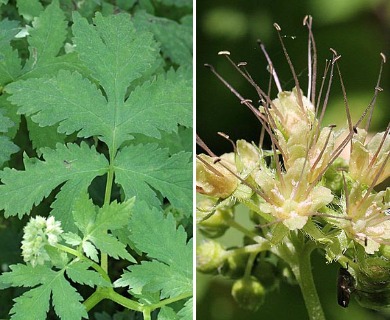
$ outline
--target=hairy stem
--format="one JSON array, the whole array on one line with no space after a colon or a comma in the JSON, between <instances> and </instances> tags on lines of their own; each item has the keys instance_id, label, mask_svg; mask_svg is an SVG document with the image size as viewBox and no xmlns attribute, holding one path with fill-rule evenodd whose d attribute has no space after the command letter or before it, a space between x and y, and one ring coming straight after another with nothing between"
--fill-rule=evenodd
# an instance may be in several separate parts
<instances>
[{"instance_id":1,"label":"hairy stem","mask_svg":"<svg viewBox=\"0 0 390 320\"><path fill-rule=\"evenodd\" d=\"M310 257L312 252L315 247L315 242L307 242L303 247L303 249L300 253L298 261L298 265L292 269L295 276L300 286L301 290L305 303L307 311L308 311L309 319L314 320L325 320L325 316L323 312L321 304L318 296L313 277Z\"/></svg>"}]
</instances>

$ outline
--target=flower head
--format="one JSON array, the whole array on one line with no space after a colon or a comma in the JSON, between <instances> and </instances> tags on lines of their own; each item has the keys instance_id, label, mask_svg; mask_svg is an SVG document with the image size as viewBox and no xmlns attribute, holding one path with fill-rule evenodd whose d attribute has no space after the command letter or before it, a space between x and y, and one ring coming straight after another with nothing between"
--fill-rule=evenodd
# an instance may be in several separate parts
<instances>
[{"instance_id":1,"label":"flower head","mask_svg":"<svg viewBox=\"0 0 390 320\"><path fill-rule=\"evenodd\" d=\"M61 238L63 232L60 221L55 221L54 217L45 218L37 215L35 218L31 218L30 220L24 228L24 233L22 243L22 254L25 262L30 262L32 266L43 265L45 261L49 261L50 258L45 248L46 245L55 246Z\"/></svg>"},{"instance_id":2,"label":"flower head","mask_svg":"<svg viewBox=\"0 0 390 320\"><path fill-rule=\"evenodd\" d=\"M366 185L371 186L373 182L376 185L383 181L390 176L390 160L388 162L390 150L390 139L388 139L388 131L379 133L373 136L370 141L366 144L367 132L363 129L357 129L359 133L353 136L351 154L349 164L349 171L352 178ZM377 174L379 178L376 178Z\"/></svg>"},{"instance_id":3,"label":"flower head","mask_svg":"<svg viewBox=\"0 0 390 320\"><path fill-rule=\"evenodd\" d=\"M309 173L308 167L304 168L305 159L300 159L295 165L282 174L281 179L277 180L272 174L271 171L266 169L260 170L255 174L255 180L265 195L266 202L261 204L260 208L264 213L269 213L286 226L291 230L299 229L303 228L310 216L317 214L318 210L329 203L333 200L333 196L328 188L319 185L313 186L308 182L307 177Z\"/></svg>"},{"instance_id":4,"label":"flower head","mask_svg":"<svg viewBox=\"0 0 390 320\"><path fill-rule=\"evenodd\" d=\"M371 194L365 197L365 193L356 183L350 193L347 200L344 203L344 212L348 219L343 219L338 222L339 226L346 232L348 236L363 246L367 254L372 254L379 250L381 244L390 244L390 217L387 213L390 203L386 201L384 196L387 191L382 191L376 194ZM388 187L387 192L390 191Z\"/></svg>"}]
</instances>

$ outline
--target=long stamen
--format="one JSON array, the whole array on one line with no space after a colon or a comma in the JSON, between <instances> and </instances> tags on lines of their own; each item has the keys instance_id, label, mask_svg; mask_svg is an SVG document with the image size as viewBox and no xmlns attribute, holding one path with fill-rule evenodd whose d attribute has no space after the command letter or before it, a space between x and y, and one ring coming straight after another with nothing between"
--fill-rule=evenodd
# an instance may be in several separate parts
<instances>
[{"instance_id":1,"label":"long stamen","mask_svg":"<svg viewBox=\"0 0 390 320\"><path fill-rule=\"evenodd\" d=\"M312 17L309 15L304 18L303 24L307 26L309 31L309 45L308 43L309 49L308 47L309 55L309 75L311 78L311 83L309 78L309 88L311 87L311 100L313 105L315 105L316 84L317 78L316 80L317 74L317 52L316 45L314 37L312 30ZM310 93L309 95L310 90L308 89L308 99L310 99ZM314 59L311 63L311 57ZM313 55L311 56L311 52L313 52Z\"/></svg>"},{"instance_id":2,"label":"long stamen","mask_svg":"<svg viewBox=\"0 0 390 320\"><path fill-rule=\"evenodd\" d=\"M325 112L325 111L327 107L333 78L333 74L334 66L335 62L342 56L337 55L337 53L335 50L331 49L331 50L333 53L333 57L330 70L330 74L328 84L327 91L324 100L321 112L315 137L316 137L315 140L316 140L319 134L320 129Z\"/></svg>"},{"instance_id":3,"label":"long stamen","mask_svg":"<svg viewBox=\"0 0 390 320\"><path fill-rule=\"evenodd\" d=\"M327 60L326 59L325 64L324 72L323 74L320 89L318 99L316 104L315 105L315 116L317 119L319 107L321 101L323 89L324 89L326 78L328 74L330 65L331 65L331 61Z\"/></svg>"},{"instance_id":4,"label":"long stamen","mask_svg":"<svg viewBox=\"0 0 390 320\"><path fill-rule=\"evenodd\" d=\"M382 53L380 53L380 55L382 59L381 61L379 73L375 89L375 93L372 102L369 104L372 104L372 108L367 122L365 130L368 132L369 127L371 122L373 111L374 109L377 96L377 95L382 89L380 88L380 84L383 68L384 63L386 63L386 56Z\"/></svg>"},{"instance_id":5,"label":"long stamen","mask_svg":"<svg viewBox=\"0 0 390 320\"><path fill-rule=\"evenodd\" d=\"M217 157L210 149L200 137L196 134L196 144L197 144L208 153L209 156L213 157Z\"/></svg>"},{"instance_id":6,"label":"long stamen","mask_svg":"<svg viewBox=\"0 0 390 320\"><path fill-rule=\"evenodd\" d=\"M349 131L352 131L353 128L352 121L350 113L350 109L349 106L346 92L344 84L342 77L341 71L337 62L336 61L336 66L338 71L340 82L343 94L344 102L346 110L348 124L349 126Z\"/></svg>"},{"instance_id":7,"label":"long stamen","mask_svg":"<svg viewBox=\"0 0 390 320\"><path fill-rule=\"evenodd\" d=\"M283 115L273 103L269 96L255 83L253 79L250 75L245 68L245 72L239 67L246 66L241 63L237 64L231 59L229 55L225 54L224 54L226 58L239 73L255 88L259 96L259 98L263 99L268 103L266 104L271 104L272 107L275 112L278 116L279 118L284 119Z\"/></svg>"},{"instance_id":8,"label":"long stamen","mask_svg":"<svg viewBox=\"0 0 390 320\"><path fill-rule=\"evenodd\" d=\"M237 153L237 149L235 144L233 140L231 140L229 136L226 134L222 132L217 132L217 134L229 141L232 145L235 153Z\"/></svg>"},{"instance_id":9,"label":"long stamen","mask_svg":"<svg viewBox=\"0 0 390 320\"><path fill-rule=\"evenodd\" d=\"M276 146L284 159L287 159L275 136L273 132L270 127L276 128L276 123L266 106L264 109L266 116L263 115L250 104L247 99L243 99L241 95L239 95L237 91L220 76L212 66L207 65L212 71L229 89L232 92L240 99L242 99L240 102L250 107L251 111L257 116L262 125L269 134L271 138L272 143ZM261 96L259 97L264 97L272 106L276 114L278 111L281 116L280 112L273 103L269 96L264 93L261 88L256 85L251 77L240 69L236 63L230 59L229 55L230 53L226 51L223 51L218 54L225 55L227 59L236 69L241 74L253 85ZM280 173L280 180L283 182L282 177ZM271 124L267 127L266 123ZM279 164L276 166L280 166Z\"/></svg>"},{"instance_id":10,"label":"long stamen","mask_svg":"<svg viewBox=\"0 0 390 320\"><path fill-rule=\"evenodd\" d=\"M274 23L274 26L277 31L278 36L284 53L291 71L294 79L295 85L297 89L298 104L301 108L303 112L305 112L303 104L301 89L299 83L294 67L289 56L283 40L281 34L280 35L281 27L276 23Z\"/></svg>"},{"instance_id":11,"label":"long stamen","mask_svg":"<svg viewBox=\"0 0 390 320\"><path fill-rule=\"evenodd\" d=\"M267 52L263 43L258 38L257 42L265 57L267 61L270 68L270 73L271 73L277 87L279 93L283 91L278 77L275 69L273 65L272 61L269 56Z\"/></svg>"}]
</instances>

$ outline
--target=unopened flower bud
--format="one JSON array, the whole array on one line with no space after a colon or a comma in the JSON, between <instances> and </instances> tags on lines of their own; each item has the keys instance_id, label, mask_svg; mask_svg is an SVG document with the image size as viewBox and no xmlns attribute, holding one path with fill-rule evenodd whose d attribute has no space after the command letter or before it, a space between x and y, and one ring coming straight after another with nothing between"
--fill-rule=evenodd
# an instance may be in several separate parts
<instances>
[{"instance_id":1,"label":"unopened flower bud","mask_svg":"<svg viewBox=\"0 0 390 320\"><path fill-rule=\"evenodd\" d=\"M219 243L211 240L206 240L197 247L196 254L197 266L197 270L204 273L217 273L219 267L221 267L226 257L226 252Z\"/></svg>"},{"instance_id":2,"label":"unopened flower bud","mask_svg":"<svg viewBox=\"0 0 390 320\"><path fill-rule=\"evenodd\" d=\"M238 280L233 284L232 291L232 295L235 300L241 308L254 312L263 304L265 296L265 290L261 283L254 277L245 277Z\"/></svg>"}]
</instances>

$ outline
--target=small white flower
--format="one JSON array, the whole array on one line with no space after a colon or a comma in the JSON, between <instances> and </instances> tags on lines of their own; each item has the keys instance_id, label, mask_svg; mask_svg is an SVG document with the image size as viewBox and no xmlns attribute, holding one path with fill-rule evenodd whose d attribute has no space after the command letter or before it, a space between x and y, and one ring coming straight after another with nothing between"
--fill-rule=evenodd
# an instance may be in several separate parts
<instances>
[{"instance_id":1,"label":"small white flower","mask_svg":"<svg viewBox=\"0 0 390 320\"><path fill-rule=\"evenodd\" d=\"M23 257L25 262L30 262L33 267L39 264L43 265L45 261L49 261L51 259L45 249L46 244L47 245L55 246L61 238L63 231L61 227L61 223L59 221L55 221L54 217L50 217L46 219L40 216L34 217L36 218L31 218L27 225L25 226L24 231L23 239L21 248Z\"/></svg>"}]
</instances>

